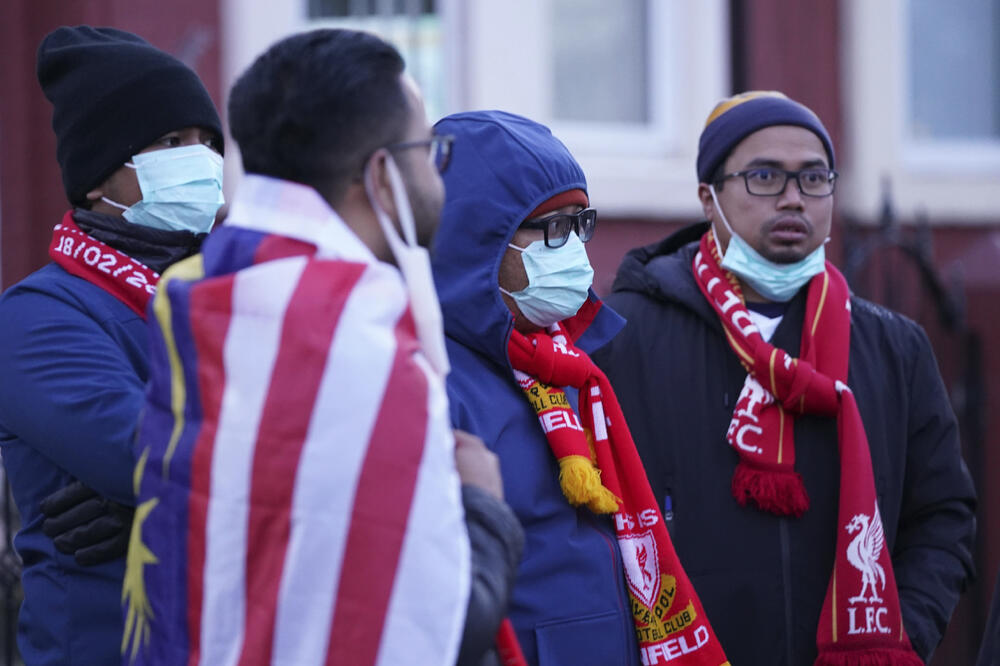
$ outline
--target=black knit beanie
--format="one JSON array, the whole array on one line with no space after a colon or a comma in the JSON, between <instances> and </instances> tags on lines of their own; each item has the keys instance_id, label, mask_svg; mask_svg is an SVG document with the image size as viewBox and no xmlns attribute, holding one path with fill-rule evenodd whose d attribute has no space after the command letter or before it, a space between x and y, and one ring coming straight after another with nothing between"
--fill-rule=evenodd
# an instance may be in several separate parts
<instances>
[{"instance_id":1,"label":"black knit beanie","mask_svg":"<svg viewBox=\"0 0 1000 666\"><path fill-rule=\"evenodd\" d=\"M37 76L44 93L53 105L53 128L57 138L57 156L66 193L71 204L83 204L86 193L101 183L134 155L167 133L188 127L202 127L215 132L222 139L221 122L211 98L195 72L172 56L158 49L134 34L116 29L85 26L69 27L63 26L50 33L42 41L37 52Z\"/></svg>"}]
</instances>

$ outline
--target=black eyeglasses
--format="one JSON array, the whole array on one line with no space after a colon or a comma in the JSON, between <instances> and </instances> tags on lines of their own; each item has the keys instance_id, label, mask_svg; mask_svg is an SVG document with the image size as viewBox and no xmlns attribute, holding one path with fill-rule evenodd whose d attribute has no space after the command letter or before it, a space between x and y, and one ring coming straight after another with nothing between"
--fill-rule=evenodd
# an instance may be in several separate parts
<instances>
[{"instance_id":1,"label":"black eyeglasses","mask_svg":"<svg viewBox=\"0 0 1000 666\"><path fill-rule=\"evenodd\" d=\"M385 146L385 149L391 151L401 150L419 147L425 147L429 148L428 162L435 166L439 173L443 173L447 168L451 160L452 148L455 138L453 135L435 135L430 138L425 140L413 141L397 143Z\"/></svg>"},{"instance_id":2,"label":"black eyeglasses","mask_svg":"<svg viewBox=\"0 0 1000 666\"><path fill-rule=\"evenodd\" d=\"M521 229L543 229L545 245L550 248L562 247L568 241L570 232L575 230L582 242L588 242L593 236L596 224L597 211L591 207L574 214L558 214L522 222L520 226Z\"/></svg>"},{"instance_id":3,"label":"black eyeglasses","mask_svg":"<svg viewBox=\"0 0 1000 666\"><path fill-rule=\"evenodd\" d=\"M800 193L806 196L815 197L825 197L833 194L838 173L834 170L823 168L809 168L796 171L792 171L771 167L760 167L723 175L719 180L740 177L744 179L747 192L752 195L761 196L776 196L784 192L789 178L794 178Z\"/></svg>"}]
</instances>

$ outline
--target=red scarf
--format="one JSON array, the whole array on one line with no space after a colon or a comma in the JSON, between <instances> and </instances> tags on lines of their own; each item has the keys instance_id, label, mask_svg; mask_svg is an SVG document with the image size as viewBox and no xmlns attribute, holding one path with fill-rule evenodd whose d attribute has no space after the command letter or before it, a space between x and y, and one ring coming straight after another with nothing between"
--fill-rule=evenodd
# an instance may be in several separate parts
<instances>
[{"instance_id":1,"label":"red scarf","mask_svg":"<svg viewBox=\"0 0 1000 666\"><path fill-rule=\"evenodd\" d=\"M913 651L905 633L889 550L886 545L876 497L869 447L856 401L847 383L850 333L850 295L845 279L832 264L810 281L799 358L794 358L765 341L748 314L737 279L722 267L711 231L703 236L693 263L694 276L703 294L717 312L730 345L748 371L726 438L740 456L732 488L734 496L743 506L749 502L778 515L800 516L809 506L801 478L794 470L794 420L797 413L836 417L841 468L835 565L817 628L818 666L876 666L893 664L919 666L923 663Z\"/></svg>"},{"instance_id":2,"label":"red scarf","mask_svg":"<svg viewBox=\"0 0 1000 666\"><path fill-rule=\"evenodd\" d=\"M513 330L507 350L518 381L535 410L561 468L560 481L571 505L585 504L598 513L613 513L643 664L661 664L718 666L729 665L699 600L676 555L621 410L608 379L584 352L574 346L561 326L554 332L525 335ZM570 406L562 386L579 388L579 419Z\"/></svg>"},{"instance_id":3,"label":"red scarf","mask_svg":"<svg viewBox=\"0 0 1000 666\"><path fill-rule=\"evenodd\" d=\"M154 294L160 275L138 261L81 231L72 219L72 211L67 211L61 223L55 226L49 249L50 258L68 272L100 287L117 298L145 320L147 300Z\"/></svg>"}]
</instances>

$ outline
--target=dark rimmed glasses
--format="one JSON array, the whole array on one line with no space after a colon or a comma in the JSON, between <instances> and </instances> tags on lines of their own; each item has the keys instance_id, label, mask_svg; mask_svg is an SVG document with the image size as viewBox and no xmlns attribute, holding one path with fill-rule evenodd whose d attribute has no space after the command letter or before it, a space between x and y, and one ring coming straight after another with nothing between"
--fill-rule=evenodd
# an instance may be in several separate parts
<instances>
[{"instance_id":1,"label":"dark rimmed glasses","mask_svg":"<svg viewBox=\"0 0 1000 666\"><path fill-rule=\"evenodd\" d=\"M559 248L566 244L572 231L576 232L582 242L587 243L593 236L596 225L597 211L591 207L572 214L557 214L541 218L526 220L520 225L520 229L539 229L543 231L545 245L550 248Z\"/></svg>"},{"instance_id":2,"label":"dark rimmed glasses","mask_svg":"<svg viewBox=\"0 0 1000 666\"><path fill-rule=\"evenodd\" d=\"M815 197L825 197L833 194L838 173L834 170L825 168L809 168L796 171L785 170L773 167L759 167L723 175L719 180L741 177L744 179L746 189L749 194L757 196L776 196L784 192L789 178L794 178L800 193L806 196Z\"/></svg>"},{"instance_id":3,"label":"dark rimmed glasses","mask_svg":"<svg viewBox=\"0 0 1000 666\"><path fill-rule=\"evenodd\" d=\"M439 173L443 173L451 162L452 148L455 139L454 135L434 135L429 139L396 143L385 146L385 150L394 151L422 147L429 148L428 162L436 167Z\"/></svg>"}]
</instances>

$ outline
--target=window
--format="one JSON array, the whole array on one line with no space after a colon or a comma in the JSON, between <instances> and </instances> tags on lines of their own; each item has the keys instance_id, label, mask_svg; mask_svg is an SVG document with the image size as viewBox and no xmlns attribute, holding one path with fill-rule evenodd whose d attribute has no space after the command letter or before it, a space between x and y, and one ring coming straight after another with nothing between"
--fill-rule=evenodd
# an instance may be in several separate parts
<instances>
[{"instance_id":1,"label":"window","mask_svg":"<svg viewBox=\"0 0 1000 666\"><path fill-rule=\"evenodd\" d=\"M446 92L441 20L435 9L433 0L308 0L308 23L303 29L327 26L371 31L391 42L400 52L406 63L406 71L416 80L422 91L428 116L432 122L445 114Z\"/></svg>"},{"instance_id":2,"label":"window","mask_svg":"<svg viewBox=\"0 0 1000 666\"><path fill-rule=\"evenodd\" d=\"M649 35L646 29L650 12L647 0L619 0L612 12L607 11L606 0L556 0L553 4L553 65L551 77L552 103L552 116L557 120L612 123L648 123L650 119L649 76L647 61Z\"/></svg>"},{"instance_id":3,"label":"window","mask_svg":"<svg viewBox=\"0 0 1000 666\"><path fill-rule=\"evenodd\" d=\"M684 216L701 214L696 195L695 164L697 141L705 118L718 99L729 94L729 51L728 0L441 0L304 0L264 3L249 13L240 0L222 0L226 88L271 43L293 32L321 27L344 27L373 31L397 45L407 62L407 69L422 88L430 121L460 110L496 108L519 113L546 124L568 145L587 173L591 197L609 215ZM227 167L227 191L238 179L238 166Z\"/></svg>"},{"instance_id":4,"label":"window","mask_svg":"<svg viewBox=\"0 0 1000 666\"><path fill-rule=\"evenodd\" d=\"M565 142L586 171L591 197L604 211L615 215L684 216L700 214L696 193L695 163L698 138L705 118L718 100L729 94L729 54L728 3L724 0L675 1L671 0L546 0L481 0L453 5L460 9L458 38L462 43L455 75L457 108L498 108L527 116L550 126L556 136Z\"/></svg>"},{"instance_id":5,"label":"window","mask_svg":"<svg viewBox=\"0 0 1000 666\"><path fill-rule=\"evenodd\" d=\"M849 162L842 163L838 202L845 212L861 219L876 219L881 203L881 184L888 180L896 209L904 220L922 213L932 222L988 222L994 220L1000 203L1000 88L1000 0L879 0L846 0L842 2L845 154Z\"/></svg>"},{"instance_id":6,"label":"window","mask_svg":"<svg viewBox=\"0 0 1000 666\"><path fill-rule=\"evenodd\" d=\"M311 19L332 17L338 18L385 15L405 15L434 14L433 0L309 0L308 15Z\"/></svg>"},{"instance_id":7,"label":"window","mask_svg":"<svg viewBox=\"0 0 1000 666\"><path fill-rule=\"evenodd\" d=\"M909 9L908 37L910 95L909 134L915 140L1000 140L1000 3L986 0L912 0Z\"/></svg>"}]
</instances>

